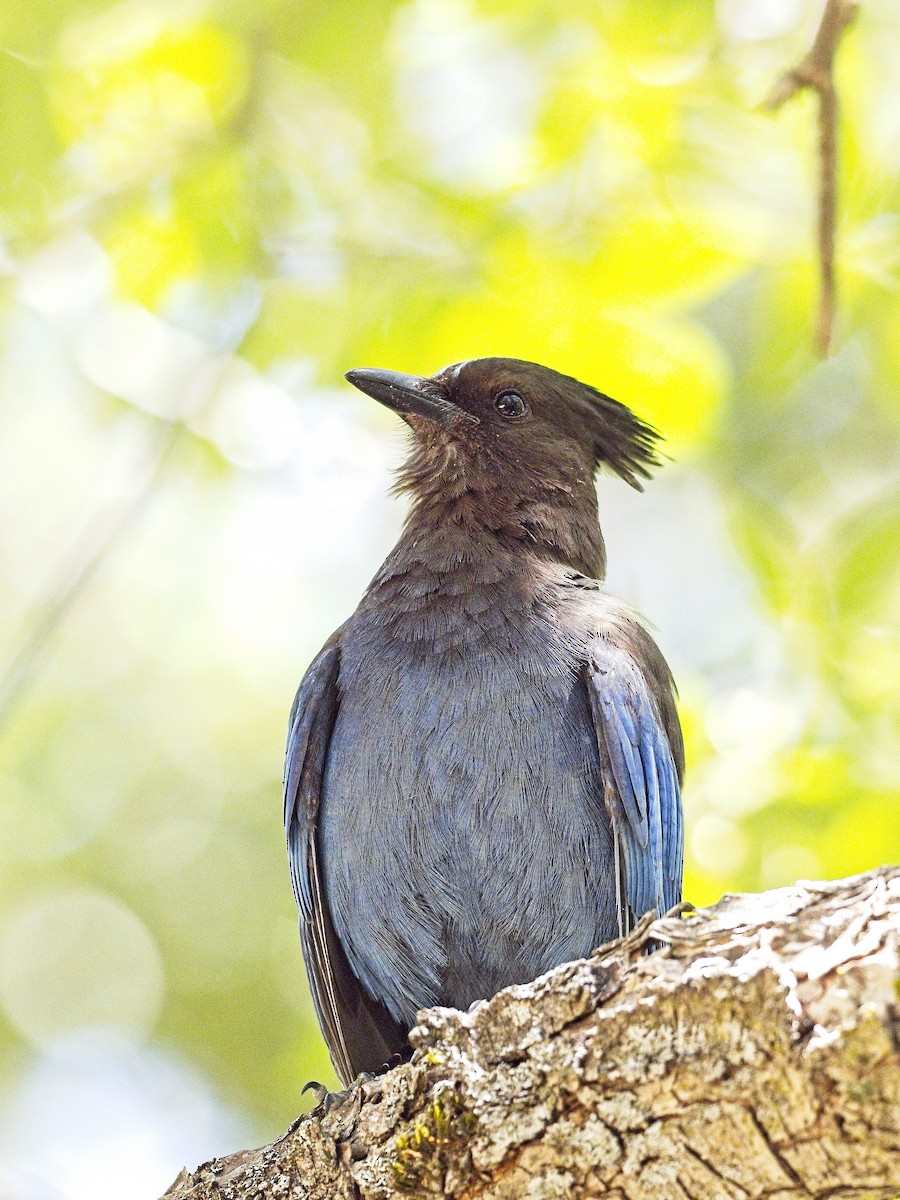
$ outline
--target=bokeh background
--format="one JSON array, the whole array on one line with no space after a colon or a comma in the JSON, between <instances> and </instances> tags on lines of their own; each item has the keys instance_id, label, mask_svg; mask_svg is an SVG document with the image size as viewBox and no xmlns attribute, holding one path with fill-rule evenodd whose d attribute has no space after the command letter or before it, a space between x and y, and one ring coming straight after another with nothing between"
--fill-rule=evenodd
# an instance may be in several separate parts
<instances>
[{"instance_id":1,"label":"bokeh background","mask_svg":"<svg viewBox=\"0 0 900 1200\"><path fill-rule=\"evenodd\" d=\"M333 1083L307 998L281 835L280 767L287 714L298 679L323 640L348 613L396 536L405 508L387 492L404 443L395 418L341 382L344 369L367 364L427 374L451 361L491 353L537 359L602 387L665 431L671 461L641 497L614 479L598 483L613 588L649 615L680 683L688 749L686 896L693 900L864 870L900 858L898 821L900 233L900 9L894 0L866 0L840 51L842 185L839 230L840 321L832 357L814 357L815 102L803 95L772 116L760 107L775 78L809 46L822 6L810 0L51 0L8 0L0 9L0 791L0 1196L5 1200L136 1200L158 1196L182 1165L276 1136L301 1107L299 1088L311 1076Z\"/></svg>"}]
</instances>

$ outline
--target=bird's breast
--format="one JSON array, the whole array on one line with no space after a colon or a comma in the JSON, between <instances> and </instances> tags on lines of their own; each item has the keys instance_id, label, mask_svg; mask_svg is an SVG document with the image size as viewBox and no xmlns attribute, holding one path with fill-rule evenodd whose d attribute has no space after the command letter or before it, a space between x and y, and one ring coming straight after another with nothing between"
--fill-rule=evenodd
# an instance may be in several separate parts
<instances>
[{"instance_id":1,"label":"bird's breast","mask_svg":"<svg viewBox=\"0 0 900 1200\"><path fill-rule=\"evenodd\" d=\"M342 652L341 703L331 743L323 795L320 835L327 893L338 933L361 979L404 1020L422 1005L439 1002L460 1006L592 948L608 909L595 872L609 850L610 836L602 804L599 760L587 698L570 645L534 603L498 610L470 602L465 620L456 612L421 626L422 608L350 632Z\"/></svg>"}]
</instances>

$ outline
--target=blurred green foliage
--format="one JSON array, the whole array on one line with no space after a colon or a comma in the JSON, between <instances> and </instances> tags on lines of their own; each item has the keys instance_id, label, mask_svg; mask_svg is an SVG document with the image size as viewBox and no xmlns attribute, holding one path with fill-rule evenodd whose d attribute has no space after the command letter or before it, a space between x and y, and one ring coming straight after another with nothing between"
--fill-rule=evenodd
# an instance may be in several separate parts
<instances>
[{"instance_id":1,"label":"blurred green foliage","mask_svg":"<svg viewBox=\"0 0 900 1200\"><path fill-rule=\"evenodd\" d=\"M799 58L815 30L817 5L684 0L415 0L411 3L280 0L39 0L0 11L3 495L1 636L10 655L33 634L26 684L0 727L0 1025L2 1084L12 1096L38 1054L81 1024L112 1023L184 1055L269 1137L295 1113L303 1080L330 1075L308 1005L282 848L279 791L281 743L292 691L312 653L352 604L392 538L401 510L381 503L388 418L337 390L344 369L371 364L418 372L489 352L536 359L588 380L633 406L667 435L674 480L699 481L720 533L702 549L666 534L686 518L664 478L616 510L619 563L651 555L628 536L629 520L657 494L654 588L631 595L656 618L681 684L689 763L687 896L698 902L808 876L839 876L900 858L898 818L900 295L900 113L893 81L900 52L900 9L890 0L867 0L839 55L842 171L838 261L840 313L834 356L819 362L810 350L816 295L814 110L806 95L772 117L759 106L776 76ZM55 598L96 559L85 587L48 622ZM343 513L336 493L357 484L360 497Z\"/></svg>"}]
</instances>

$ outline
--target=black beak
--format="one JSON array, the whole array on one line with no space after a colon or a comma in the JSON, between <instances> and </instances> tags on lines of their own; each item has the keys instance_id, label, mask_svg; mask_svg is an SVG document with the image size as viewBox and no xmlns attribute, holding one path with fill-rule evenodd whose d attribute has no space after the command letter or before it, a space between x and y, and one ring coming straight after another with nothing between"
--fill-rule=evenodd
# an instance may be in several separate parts
<instances>
[{"instance_id":1,"label":"black beak","mask_svg":"<svg viewBox=\"0 0 900 1200\"><path fill-rule=\"evenodd\" d=\"M431 379L379 369L362 368L348 371L344 376L351 384L404 417L419 417L448 428L462 424L478 424L478 418L451 402L440 384Z\"/></svg>"}]
</instances>

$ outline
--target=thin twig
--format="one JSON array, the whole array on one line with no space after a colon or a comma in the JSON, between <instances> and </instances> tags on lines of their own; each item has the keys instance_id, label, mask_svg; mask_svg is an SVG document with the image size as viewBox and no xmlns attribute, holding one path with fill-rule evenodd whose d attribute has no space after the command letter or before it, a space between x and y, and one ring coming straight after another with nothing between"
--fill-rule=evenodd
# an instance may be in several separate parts
<instances>
[{"instance_id":1,"label":"thin twig","mask_svg":"<svg viewBox=\"0 0 900 1200\"><path fill-rule=\"evenodd\" d=\"M839 107L833 74L834 60L841 36L857 17L859 5L848 0L826 0L820 25L812 46L799 64L779 78L764 105L773 112L803 89L811 89L819 95L819 144L818 244L820 269L820 298L815 341L818 352L823 357L827 355L832 341L835 315L836 293L834 273L835 231L837 197L837 130Z\"/></svg>"}]
</instances>

